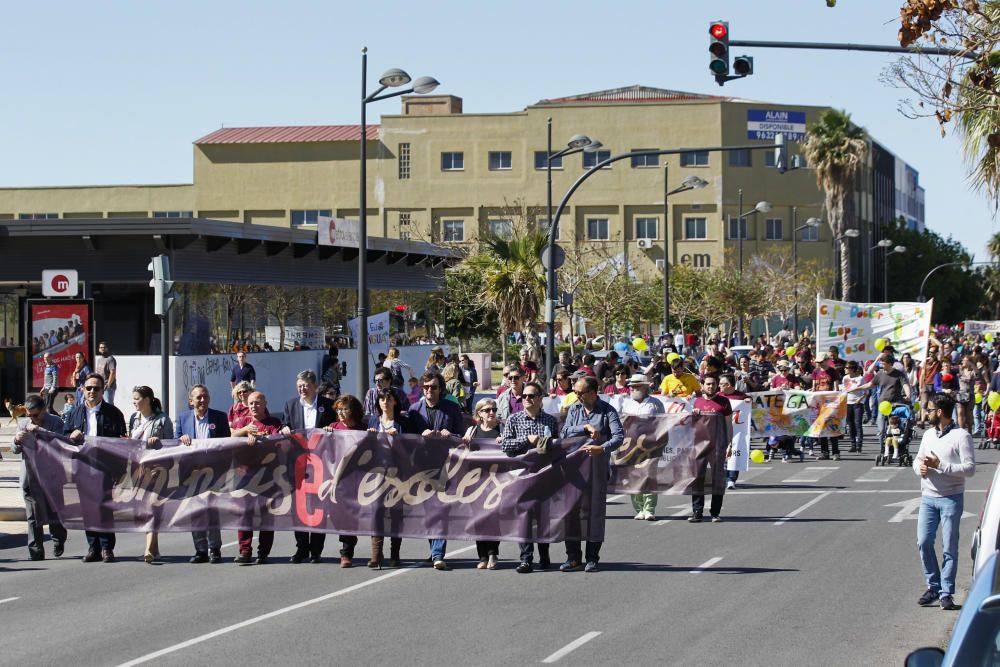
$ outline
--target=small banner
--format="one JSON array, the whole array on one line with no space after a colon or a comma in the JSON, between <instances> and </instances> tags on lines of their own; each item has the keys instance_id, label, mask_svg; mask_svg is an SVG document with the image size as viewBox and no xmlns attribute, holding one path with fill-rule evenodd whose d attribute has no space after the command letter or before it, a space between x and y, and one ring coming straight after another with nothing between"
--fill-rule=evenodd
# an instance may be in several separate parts
<instances>
[{"instance_id":1,"label":"small banner","mask_svg":"<svg viewBox=\"0 0 1000 667\"><path fill-rule=\"evenodd\" d=\"M925 303L889 303L875 304L835 301L817 297L817 351L823 353L831 346L837 346L840 358L862 362L875 358L879 353L874 343L878 339L886 339L893 345L897 359L907 351L915 361L924 362L930 331L930 322L933 305L933 298Z\"/></svg>"},{"instance_id":2,"label":"small banner","mask_svg":"<svg viewBox=\"0 0 1000 667\"><path fill-rule=\"evenodd\" d=\"M752 429L755 433L766 436L803 436L816 438L825 437L835 438L844 436L847 411L846 394L842 392L812 392L789 390L775 390L751 394L752 404Z\"/></svg>"}]
</instances>

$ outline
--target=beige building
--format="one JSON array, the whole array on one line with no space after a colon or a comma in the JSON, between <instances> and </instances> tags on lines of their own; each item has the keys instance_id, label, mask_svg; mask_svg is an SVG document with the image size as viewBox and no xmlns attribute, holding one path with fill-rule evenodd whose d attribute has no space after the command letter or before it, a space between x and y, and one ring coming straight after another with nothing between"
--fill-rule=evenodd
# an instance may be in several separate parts
<instances>
[{"instance_id":1,"label":"beige building","mask_svg":"<svg viewBox=\"0 0 1000 667\"><path fill-rule=\"evenodd\" d=\"M743 257L790 246L793 225L813 216L823 218L822 195L808 166L781 174L773 167L773 150L704 152L697 148L770 143L776 128L796 140L825 108L777 104L635 86L540 102L518 112L465 114L460 98L446 95L402 97L402 114L382 116L381 125L368 127L368 223L371 236L470 244L486 229L502 230L519 216L546 218L546 124L551 117L556 151L575 133L603 142L600 152L571 154L553 163L554 203L590 165L611 155L642 149L690 148L686 154L619 161L592 176L571 199L559 224L559 242L599 245L612 254L625 256L640 275L653 275L664 256L664 232L671 263L705 267L722 265L727 248L738 247L739 190L745 211L764 199L772 204L771 211L747 216ZM319 215L358 216L358 126L346 126L223 128L193 142L193 184L0 189L0 219L196 217L272 226L309 228ZM866 228L892 217L902 191L878 164L879 154L892 155L878 146L859 180L858 210ZM831 230L826 226L799 231L799 257L832 260ZM664 174L671 190L689 176L704 178L708 187L670 196L666 230L663 221ZM859 254L868 242L868 232L855 244ZM919 189L918 219L921 227L923 189ZM790 154L798 153L798 144L791 142Z\"/></svg>"}]
</instances>

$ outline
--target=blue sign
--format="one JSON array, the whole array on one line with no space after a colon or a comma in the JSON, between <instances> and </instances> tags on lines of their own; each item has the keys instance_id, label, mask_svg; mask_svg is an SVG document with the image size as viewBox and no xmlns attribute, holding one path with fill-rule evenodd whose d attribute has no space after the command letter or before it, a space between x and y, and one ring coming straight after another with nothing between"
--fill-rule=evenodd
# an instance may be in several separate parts
<instances>
[{"instance_id":1,"label":"blue sign","mask_svg":"<svg viewBox=\"0 0 1000 667\"><path fill-rule=\"evenodd\" d=\"M778 133L784 133L786 141L800 141L805 138L806 128L806 113L801 111L750 109L747 112L747 123L748 139L757 140L773 140Z\"/></svg>"}]
</instances>

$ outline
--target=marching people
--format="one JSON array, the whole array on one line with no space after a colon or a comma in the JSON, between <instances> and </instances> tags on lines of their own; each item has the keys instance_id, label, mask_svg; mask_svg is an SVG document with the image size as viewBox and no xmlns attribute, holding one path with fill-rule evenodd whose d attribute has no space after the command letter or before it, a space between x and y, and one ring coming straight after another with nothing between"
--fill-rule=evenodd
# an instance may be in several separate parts
<instances>
[{"instance_id":1,"label":"marching people","mask_svg":"<svg viewBox=\"0 0 1000 667\"><path fill-rule=\"evenodd\" d=\"M677 397L688 397L693 395L701 389L700 385L696 377L686 369L683 359L675 359L671 364L671 374L665 376L660 386L660 393L666 396Z\"/></svg>"},{"instance_id":2,"label":"marching people","mask_svg":"<svg viewBox=\"0 0 1000 667\"><path fill-rule=\"evenodd\" d=\"M85 436L98 437L127 437L126 423L121 411L113 405L103 400L104 380L102 376L92 373L85 377L81 387L84 398L71 414L65 428L69 433L69 439L81 444ZM101 531L86 531L88 550L83 558L83 562L95 562L101 560L106 563L115 562L114 550L116 543L115 534ZM102 515L106 512L101 508Z\"/></svg>"},{"instance_id":3,"label":"marching people","mask_svg":"<svg viewBox=\"0 0 1000 667\"><path fill-rule=\"evenodd\" d=\"M147 386L138 386L133 389L132 399L135 412L130 416L128 429L130 438L144 443L145 447L151 449L159 448L161 439L172 439L174 435L173 425L169 417L165 413L159 399L155 397L151 388ZM146 563L152 563L159 558L158 537L155 531L146 532L146 546L143 558Z\"/></svg>"},{"instance_id":4,"label":"marching people","mask_svg":"<svg viewBox=\"0 0 1000 667\"><path fill-rule=\"evenodd\" d=\"M975 474L975 458L971 435L953 421L954 397L938 392L927 405L930 428L924 434L912 467L921 480L921 502L918 515L918 548L927 585L927 589L917 601L922 606L929 606L937 602L945 610L957 609L954 599L958 560L959 530L964 508L965 479ZM939 566L935 549L936 534L940 525L942 536L942 560Z\"/></svg>"},{"instance_id":5,"label":"marching people","mask_svg":"<svg viewBox=\"0 0 1000 667\"><path fill-rule=\"evenodd\" d=\"M477 370L475 364L467 354L462 354L459 359L459 369L461 377L461 382L465 391L466 397L464 408L468 412L472 412L473 405L476 391L479 385L479 379Z\"/></svg>"},{"instance_id":6,"label":"marching people","mask_svg":"<svg viewBox=\"0 0 1000 667\"><path fill-rule=\"evenodd\" d=\"M44 525L41 518L47 516L54 557L58 558L63 555L68 533L55 515L50 512L40 489L38 482L30 472L23 456L19 479L25 506L29 557L34 561L44 560ZM61 435L64 431L63 421L57 416L49 413L43 399L36 395L28 395L24 404L28 417L19 420L13 439L12 453L21 454L26 435L38 429L42 429Z\"/></svg>"},{"instance_id":7,"label":"marching people","mask_svg":"<svg viewBox=\"0 0 1000 667\"><path fill-rule=\"evenodd\" d=\"M297 397L288 400L285 405L281 421L283 425L282 433L287 434L296 431L326 427L336 420L334 405L326 398L319 395L317 377L314 371L307 369L297 373L296 384ZM314 563L320 562L325 542L326 533L318 532L294 531L296 549L291 559L292 563L299 564L308 558Z\"/></svg>"},{"instance_id":8,"label":"marching people","mask_svg":"<svg viewBox=\"0 0 1000 667\"><path fill-rule=\"evenodd\" d=\"M196 440L202 441L217 438L230 438L231 432L226 413L210 408L210 395L206 386L197 383L189 390L188 399L192 408L181 413L177 418L175 433L182 445L189 446ZM189 562L193 564L207 563L217 564L222 562L221 550L222 546L221 531L217 528L192 532L195 553Z\"/></svg>"},{"instance_id":9,"label":"marching people","mask_svg":"<svg viewBox=\"0 0 1000 667\"><path fill-rule=\"evenodd\" d=\"M629 395L631 391L629 381L630 373L628 368L625 364L620 364L614 368L614 381L605 386L601 393L608 396L619 395Z\"/></svg>"},{"instance_id":10,"label":"marching people","mask_svg":"<svg viewBox=\"0 0 1000 667\"><path fill-rule=\"evenodd\" d=\"M730 373L726 373L719 376L718 380L719 386L719 395L724 398L730 401L744 401L749 403L750 399L747 394L735 388L735 376ZM729 469L733 453L730 446L730 452L727 458L727 489L734 489L738 480L740 471L737 469Z\"/></svg>"},{"instance_id":11,"label":"marching people","mask_svg":"<svg viewBox=\"0 0 1000 667\"><path fill-rule=\"evenodd\" d=\"M848 451L861 453L863 442L863 402L865 398L865 394L852 391L864 383L860 365L855 361L849 361L846 365L846 373L841 383L841 391L846 392L848 434L852 444Z\"/></svg>"},{"instance_id":12,"label":"marching people","mask_svg":"<svg viewBox=\"0 0 1000 667\"><path fill-rule=\"evenodd\" d=\"M373 374L373 381L375 386L368 390L365 395L363 403L363 413L366 415L379 415L378 396L383 389L389 389L395 393L397 401L400 405L401 410L407 410L411 401L403 389L394 385L392 371L386 367L378 367Z\"/></svg>"},{"instance_id":13,"label":"marching people","mask_svg":"<svg viewBox=\"0 0 1000 667\"><path fill-rule=\"evenodd\" d=\"M729 399L720 395L718 378L710 375L705 378L702 385L702 394L695 399L692 407L694 414L716 414L724 418L725 428L726 460L732 455L731 443L732 439L732 423L730 418L732 414L732 408ZM700 523L703 519L705 496L701 494L692 494L692 516L687 520L692 523ZM713 523L721 521L721 510L723 502L723 493L717 494L711 494L710 515ZM699 482L704 486L704 467L699 472ZM722 474L723 471L712 469L713 476Z\"/></svg>"},{"instance_id":14,"label":"marching people","mask_svg":"<svg viewBox=\"0 0 1000 667\"><path fill-rule=\"evenodd\" d=\"M514 414L524 409L522 394L525 385L524 380L524 375L520 368L516 367L507 374L508 387L497 398L499 420L504 423Z\"/></svg>"},{"instance_id":15,"label":"marching people","mask_svg":"<svg viewBox=\"0 0 1000 667\"><path fill-rule=\"evenodd\" d=\"M492 440L501 444L501 433L500 426L497 416L498 411L496 401L489 398L482 398L476 404L474 410L474 424L468 429L463 437L463 442L467 447L475 440ZM478 569L496 569L499 555L499 541L490 541L476 540L477 554L479 558ZM547 548L545 544L547 561Z\"/></svg>"},{"instance_id":16,"label":"marching people","mask_svg":"<svg viewBox=\"0 0 1000 667\"><path fill-rule=\"evenodd\" d=\"M268 413L266 396L261 391L252 391L247 398L248 413L238 419L232 427L232 436L237 437L246 437L249 446L256 444L257 439L280 433L282 426L281 421ZM253 530L242 529L237 531L239 550L235 562L242 566L254 564L252 556L252 546ZM262 565L268 563L274 540L274 530L260 530L258 537L258 556L255 564Z\"/></svg>"},{"instance_id":17,"label":"marching people","mask_svg":"<svg viewBox=\"0 0 1000 667\"><path fill-rule=\"evenodd\" d=\"M524 385L522 396L524 403L524 409L511 415L503 424L500 447L509 456L517 456L537 447L544 450L550 440L558 435L559 427L556 419L542 410L542 403L545 393L541 383L532 381ZM530 573L533 569L534 542L520 543L520 562L516 569L517 573ZM550 566L549 544L539 543L539 569L546 569Z\"/></svg>"},{"instance_id":18,"label":"marching people","mask_svg":"<svg viewBox=\"0 0 1000 667\"><path fill-rule=\"evenodd\" d=\"M631 415L647 417L666 413L663 403L650 395L652 384L643 373L631 375L626 382L630 392L629 397L623 402L621 416ZM637 493L630 496L633 508L637 512L634 519L652 521L656 520L655 510L658 497L657 493Z\"/></svg>"},{"instance_id":19,"label":"marching people","mask_svg":"<svg viewBox=\"0 0 1000 667\"><path fill-rule=\"evenodd\" d=\"M578 399L569 409L560 434L562 439L577 436L587 436L590 440L579 448L586 454L592 457L600 457L602 463L601 470L608 471L610 453L618 449L624 442L624 433L618 413L613 407L599 398L597 378L585 377L577 380L574 386L574 392ZM566 540L567 559L560 567L560 571L567 572L579 570L581 566L581 559L584 555L579 540ZM586 541L586 563L584 568L586 572L597 572L602 542L596 541Z\"/></svg>"},{"instance_id":20,"label":"marching people","mask_svg":"<svg viewBox=\"0 0 1000 667\"><path fill-rule=\"evenodd\" d=\"M367 424L361 402L354 395L346 394L339 398L333 405L337 420L329 426L329 430L344 430L367 431ZM338 540L341 544L340 553L340 568L349 568L353 566L353 559L358 539L356 535L341 535Z\"/></svg>"}]
</instances>

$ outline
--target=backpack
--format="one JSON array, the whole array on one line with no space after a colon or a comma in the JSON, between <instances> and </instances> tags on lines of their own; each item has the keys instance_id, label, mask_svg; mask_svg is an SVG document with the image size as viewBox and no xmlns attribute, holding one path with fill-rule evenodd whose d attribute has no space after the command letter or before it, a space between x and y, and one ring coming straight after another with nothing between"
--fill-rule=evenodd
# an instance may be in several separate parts
<instances>
[{"instance_id":1,"label":"backpack","mask_svg":"<svg viewBox=\"0 0 1000 667\"><path fill-rule=\"evenodd\" d=\"M391 379L391 386L396 387L404 387L405 381L400 365L397 364L392 366L390 370L392 374Z\"/></svg>"}]
</instances>

